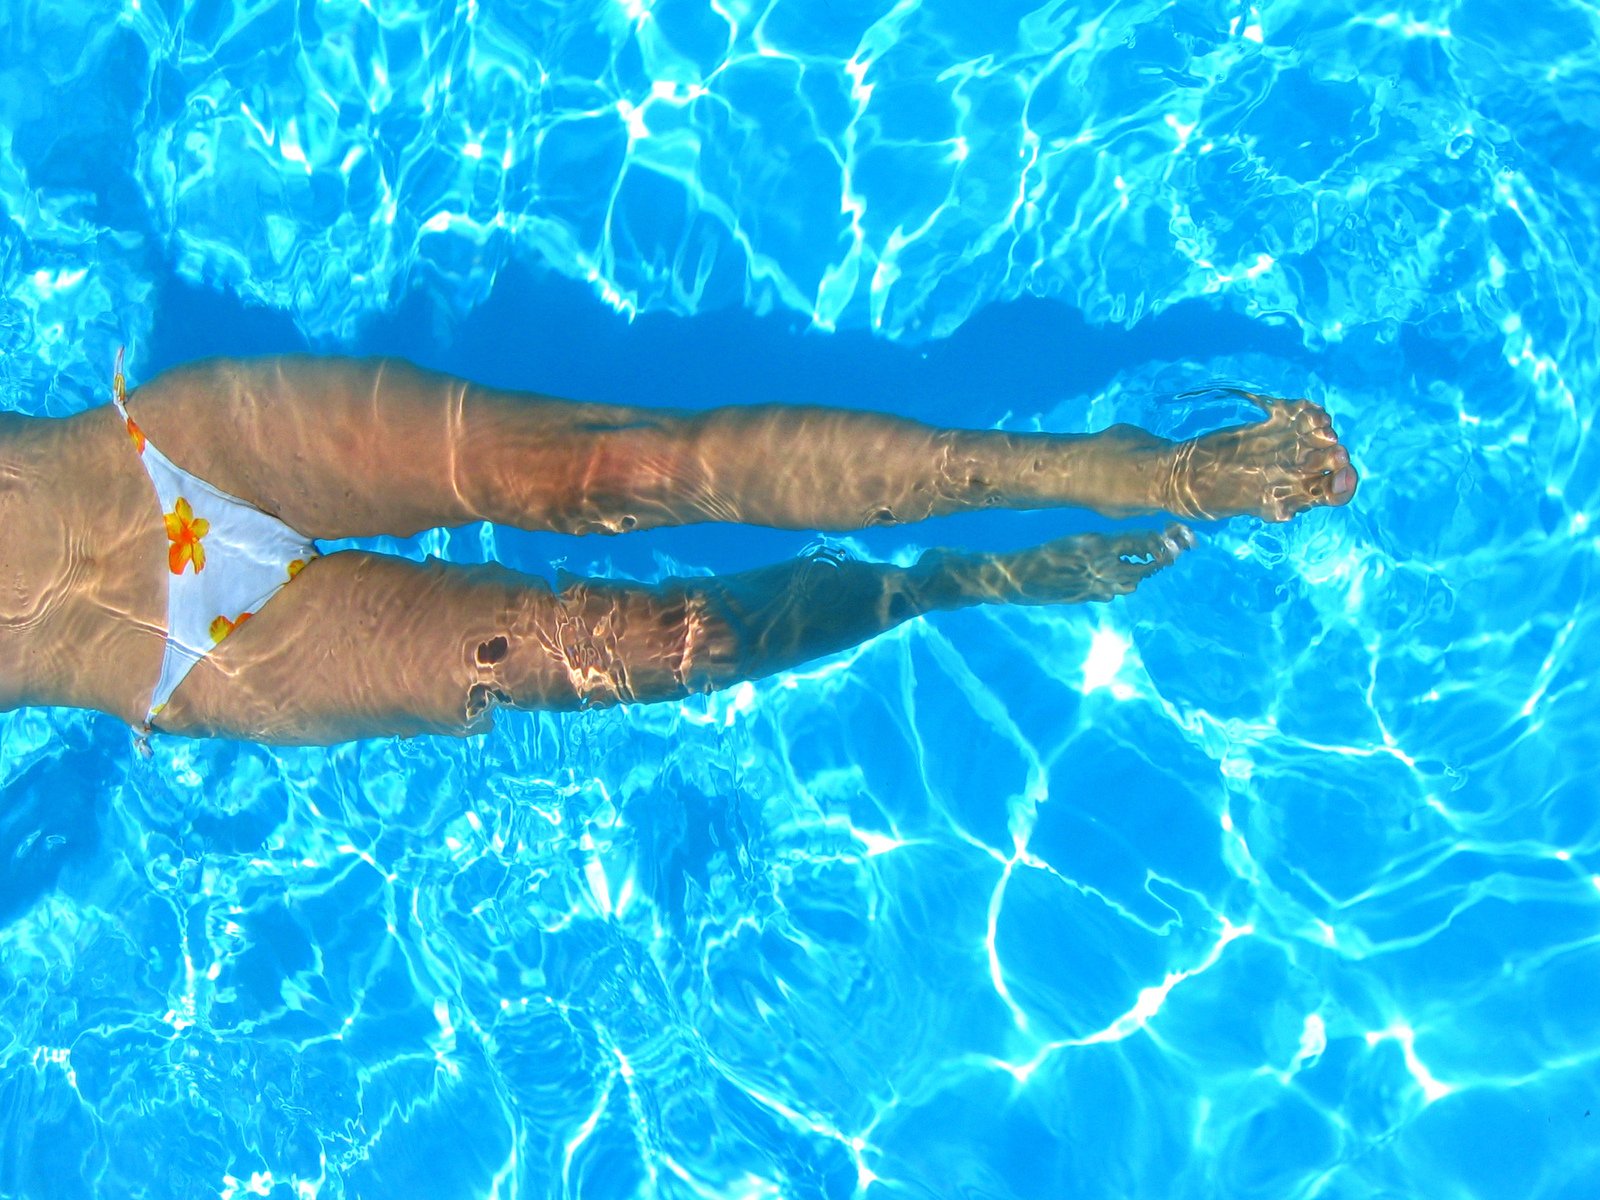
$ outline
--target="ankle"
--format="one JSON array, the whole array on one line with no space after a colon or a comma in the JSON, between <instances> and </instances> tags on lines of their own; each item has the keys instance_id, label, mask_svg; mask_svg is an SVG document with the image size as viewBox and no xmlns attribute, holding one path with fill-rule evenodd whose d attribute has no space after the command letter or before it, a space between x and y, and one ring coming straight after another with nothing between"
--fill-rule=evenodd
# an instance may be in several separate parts
<instances>
[{"instance_id":1,"label":"ankle","mask_svg":"<svg viewBox=\"0 0 1600 1200\"><path fill-rule=\"evenodd\" d=\"M1114 478L1108 481L1108 493L1113 502L1108 507L1119 511L1121 515L1133 515L1157 511L1171 511L1175 475L1184 461L1189 443L1170 440L1133 425L1117 424L1107 428L1102 434L1113 446Z\"/></svg>"},{"instance_id":2,"label":"ankle","mask_svg":"<svg viewBox=\"0 0 1600 1200\"><path fill-rule=\"evenodd\" d=\"M922 612L955 610L983 603L982 576L986 557L942 548L925 551L906 572L907 589L914 595L917 608Z\"/></svg>"}]
</instances>

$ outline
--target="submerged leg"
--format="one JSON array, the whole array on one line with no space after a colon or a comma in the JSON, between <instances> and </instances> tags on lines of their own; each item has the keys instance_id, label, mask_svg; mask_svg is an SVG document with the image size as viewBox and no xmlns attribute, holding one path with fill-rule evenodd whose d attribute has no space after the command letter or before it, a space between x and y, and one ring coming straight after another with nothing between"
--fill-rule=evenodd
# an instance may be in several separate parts
<instances>
[{"instance_id":1,"label":"submerged leg","mask_svg":"<svg viewBox=\"0 0 1600 1200\"><path fill-rule=\"evenodd\" d=\"M654 701L720 689L781 671L851 647L918 615L985 604L1062 604L1109 600L1132 591L1143 580L1168 565L1192 542L1184 528L1174 525L1162 533L1082 534L1007 554L971 554L940 550L928 552L910 569L816 554L733 576L669 580L650 588L583 580L561 591L556 629L542 628L538 638L565 667L571 698L584 705ZM502 679L510 702L545 707L568 696L529 689L508 656Z\"/></svg>"},{"instance_id":2,"label":"submerged leg","mask_svg":"<svg viewBox=\"0 0 1600 1200\"><path fill-rule=\"evenodd\" d=\"M984 603L1054 604L1109 600L1174 561L1189 542L1181 527L1163 532L1072 536L1024 551L993 555L932 551L910 569L817 555L734 576L669 580L652 587L580 580L555 593L541 582L498 567L463 568L347 551L319 559L196 667L179 688L157 722L168 732L317 745L371 736L485 732L495 705L556 709L675 699L761 677L849 647L918 615Z\"/></svg>"},{"instance_id":3,"label":"submerged leg","mask_svg":"<svg viewBox=\"0 0 1600 1200\"><path fill-rule=\"evenodd\" d=\"M136 392L131 405L144 431L177 463L278 516L313 538L399 533L484 519L530 529L602 533L705 521L732 521L788 528L845 530L908 521L979 507L1081 506L1114 516L1166 510L1184 516L1255 515L1278 521L1314 504L1343 504L1356 481L1324 411L1304 402L1265 402L1269 419L1177 444L1124 424L1087 436L944 429L885 414L807 406L756 405L703 411L583 404L485 388L392 361L307 357L199 363L167 373Z\"/></svg>"}]
</instances>

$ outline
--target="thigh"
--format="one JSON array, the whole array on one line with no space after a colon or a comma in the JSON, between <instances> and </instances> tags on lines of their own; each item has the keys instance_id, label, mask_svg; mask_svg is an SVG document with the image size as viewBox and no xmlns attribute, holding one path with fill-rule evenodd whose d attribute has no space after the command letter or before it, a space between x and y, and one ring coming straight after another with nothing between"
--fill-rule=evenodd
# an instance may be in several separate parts
<instances>
[{"instance_id":1,"label":"thigh","mask_svg":"<svg viewBox=\"0 0 1600 1200\"><path fill-rule=\"evenodd\" d=\"M191 671L156 720L157 729L190 736L221 736L277 744L328 744L357 738L431 733L463 736L491 728L490 665L509 627L538 628L558 603L544 581L497 567L454 566L433 560L423 563L361 552L344 552L317 559ZM543 690L557 705L570 690L559 667L523 662L521 670L549 673Z\"/></svg>"},{"instance_id":2,"label":"thigh","mask_svg":"<svg viewBox=\"0 0 1600 1200\"><path fill-rule=\"evenodd\" d=\"M610 497L620 504L661 475L663 429L672 426L673 413L571 402L528 394L499 392L398 361L292 356L278 358L206 361L169 370L131 395L129 410L154 445L181 467L276 516L312 539L410 533L485 519L531 528L573 532L610 527L587 511Z\"/></svg>"}]
</instances>

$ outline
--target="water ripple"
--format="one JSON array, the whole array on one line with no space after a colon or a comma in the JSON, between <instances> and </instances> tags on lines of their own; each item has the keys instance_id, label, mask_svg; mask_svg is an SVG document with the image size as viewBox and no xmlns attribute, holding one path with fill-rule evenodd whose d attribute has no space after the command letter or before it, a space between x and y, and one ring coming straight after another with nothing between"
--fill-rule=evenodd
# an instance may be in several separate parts
<instances>
[{"instance_id":1,"label":"water ripple","mask_svg":"<svg viewBox=\"0 0 1600 1200\"><path fill-rule=\"evenodd\" d=\"M1182 346L1028 418L1059 429L1130 419L1173 434L1234 416L1215 380L1298 385L1332 410L1365 478L1357 506L1270 529L1239 521L1210 530L1185 569L1104 610L953 613L793 674L678 707L505 720L494 738L283 752L158 740L151 761L134 759L114 721L29 709L0 718L0 1193L23 1195L1093 1196L1578 1195L1594 1175L1600 848L1592 773L1597 488L1597 27L1582 5L1469 0L1409 11L1217 4L708 3L186 4L12 5L0 27L0 401L28 414L62 414L101 400L113 346L146 337L162 276L239 292L333 349L420 292L449 331L514 263L574 277L623 314L743 308L912 342L949 336L982 307L1026 294L1056 297L1099 325L1138 325L1189 300L1291 329L1301 359ZM474 534L425 544L470 557ZM1004 395L974 420L1006 419Z\"/></svg>"}]
</instances>

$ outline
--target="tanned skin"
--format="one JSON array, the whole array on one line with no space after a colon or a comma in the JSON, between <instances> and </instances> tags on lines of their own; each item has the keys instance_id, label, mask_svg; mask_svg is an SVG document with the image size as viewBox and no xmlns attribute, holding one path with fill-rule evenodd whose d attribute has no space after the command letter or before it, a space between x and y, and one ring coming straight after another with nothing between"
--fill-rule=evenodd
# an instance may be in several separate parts
<instances>
[{"instance_id":1,"label":"tanned skin","mask_svg":"<svg viewBox=\"0 0 1600 1200\"><path fill-rule=\"evenodd\" d=\"M895 416L817 407L762 405L695 411L586 404L490 389L391 360L289 357L201 362L170 371L129 394L128 409L151 442L176 464L316 539L395 534L485 520L532 530L599 534L715 520L838 532L979 508L1082 507L1113 516L1288 519L1313 506L1347 504L1358 480L1324 410L1311 403L1254 397L1266 419L1175 443L1125 424L1086 436L940 429ZM190 672L160 714L156 728L178 734L317 745L370 736L484 732L497 705L556 709L676 698L756 678L847 647L923 613L983 603L1049 604L1109 600L1169 564L1191 541L1181 524L1156 532L1076 536L1008 555L931 552L910 569L816 556L737 575L632 585L602 580L550 584L500 567L468 567L347 551L318 558ZM121 418L110 404L63 420L0 416L0 707L43 704L99 709L142 727L164 655L168 541L156 496Z\"/></svg>"}]
</instances>

